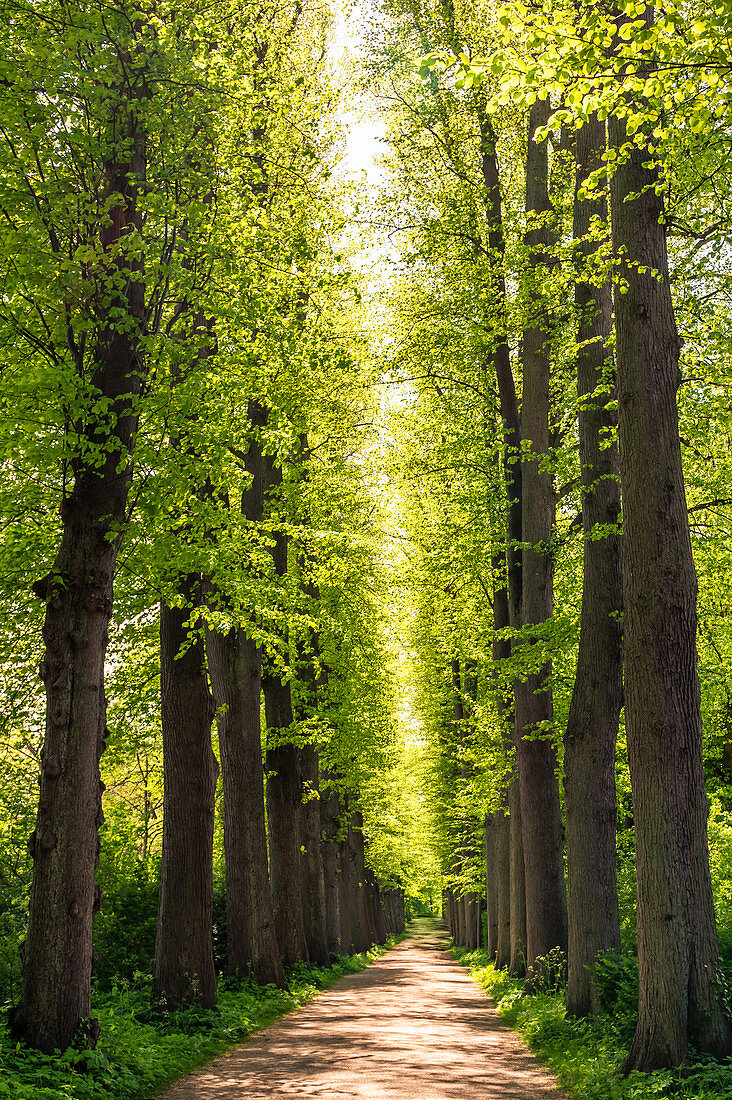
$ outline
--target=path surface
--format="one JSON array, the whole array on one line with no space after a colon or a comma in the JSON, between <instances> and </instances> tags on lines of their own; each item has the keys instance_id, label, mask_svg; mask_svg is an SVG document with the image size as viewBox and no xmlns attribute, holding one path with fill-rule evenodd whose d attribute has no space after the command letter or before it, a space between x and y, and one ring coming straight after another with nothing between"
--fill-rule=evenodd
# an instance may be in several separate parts
<instances>
[{"instance_id":1,"label":"path surface","mask_svg":"<svg viewBox=\"0 0 732 1100\"><path fill-rule=\"evenodd\" d=\"M280 1097L316 1097L320 1100L355 1098L387 1100L566 1100L554 1081L490 1005L482 990L445 951L447 936L430 920L415 921L406 940L358 974L348 975L308 1005L281 1019L243 1044L166 1090L158 1100L268 1100Z\"/></svg>"}]
</instances>

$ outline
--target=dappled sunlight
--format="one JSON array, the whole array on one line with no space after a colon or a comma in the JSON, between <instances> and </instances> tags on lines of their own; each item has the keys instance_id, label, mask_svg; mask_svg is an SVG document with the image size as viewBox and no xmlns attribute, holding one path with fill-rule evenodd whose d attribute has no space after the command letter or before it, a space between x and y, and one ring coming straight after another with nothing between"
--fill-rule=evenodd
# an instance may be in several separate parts
<instances>
[{"instance_id":1,"label":"dappled sunlight","mask_svg":"<svg viewBox=\"0 0 732 1100\"><path fill-rule=\"evenodd\" d=\"M558 1100L561 1094L522 1043L500 1019L477 986L444 950L448 937L432 918L414 920L408 939L359 974L350 975L308 1005L161 1095L160 1100L263 1100L270 1097L318 1097L325 1100L359 1096L373 1100L535 1100Z\"/></svg>"}]
</instances>

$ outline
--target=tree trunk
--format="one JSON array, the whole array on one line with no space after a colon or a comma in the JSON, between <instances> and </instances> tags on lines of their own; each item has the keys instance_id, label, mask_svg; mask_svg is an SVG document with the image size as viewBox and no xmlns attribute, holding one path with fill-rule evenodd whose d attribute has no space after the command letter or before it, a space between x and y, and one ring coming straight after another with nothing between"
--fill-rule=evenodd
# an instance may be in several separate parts
<instances>
[{"instance_id":1,"label":"tree trunk","mask_svg":"<svg viewBox=\"0 0 732 1100\"><path fill-rule=\"evenodd\" d=\"M478 948L479 944L480 896L475 892L470 892L465 899L466 921L466 946L473 950Z\"/></svg>"},{"instance_id":2,"label":"tree trunk","mask_svg":"<svg viewBox=\"0 0 732 1100\"><path fill-rule=\"evenodd\" d=\"M347 829L345 837L339 842L341 851L340 904L345 948L347 953L364 951L368 948L367 931L363 925L361 907L359 901L360 882L356 844L347 795L344 799L344 813ZM349 940L346 944L346 934Z\"/></svg>"},{"instance_id":3,"label":"tree trunk","mask_svg":"<svg viewBox=\"0 0 732 1100\"><path fill-rule=\"evenodd\" d=\"M278 670L268 667L263 674L262 684L265 701L268 746L266 754L267 786L267 813L272 894L276 934L281 955L286 966L299 962L309 963L302 899L302 830L303 782L300 747L288 742L294 720L290 680L282 677ZM276 574L280 579L287 576L288 538L284 532L275 530L271 535L271 553ZM264 457L266 487L269 492L276 491L282 483L282 467L275 464L275 456L268 455Z\"/></svg>"},{"instance_id":4,"label":"tree trunk","mask_svg":"<svg viewBox=\"0 0 732 1100\"><path fill-rule=\"evenodd\" d=\"M526 967L526 912L525 867L523 849L523 831L521 809L521 799L518 778L514 777L509 784L507 795L509 807L509 862L510 884L510 953L509 974L513 977L520 977L524 975Z\"/></svg>"},{"instance_id":5,"label":"tree trunk","mask_svg":"<svg viewBox=\"0 0 732 1100\"><path fill-rule=\"evenodd\" d=\"M620 509L619 463L616 445L607 446L607 435L618 423L611 405L616 396L608 343L612 330L612 299L610 281L594 286L591 269L576 283L575 302L580 312L577 365L580 405L579 428L584 546L583 593L577 671L565 735L564 772L568 886L568 965L567 1012L577 1016L595 1013L600 1009L594 967L598 952L621 948L616 875L616 838L615 752L622 697L622 545L620 535L591 536L596 525L617 524ZM577 132L574 233L585 266L597 249L596 242L583 240L590 231L593 218L607 219L604 199L581 199L578 191L591 172L600 167L605 146L605 125L594 116Z\"/></svg>"},{"instance_id":6,"label":"tree trunk","mask_svg":"<svg viewBox=\"0 0 732 1100\"><path fill-rule=\"evenodd\" d=\"M338 791L332 776L324 776L326 787L319 802L321 829L323 841L322 848L322 857L324 881L327 947L330 955L338 955L344 953L341 911L339 882L341 877L340 856L338 839L340 828L340 805Z\"/></svg>"},{"instance_id":7,"label":"tree trunk","mask_svg":"<svg viewBox=\"0 0 732 1100\"><path fill-rule=\"evenodd\" d=\"M493 601L493 628L492 656L495 682L495 701L503 732L502 737L507 766L506 789L498 809L494 814L493 901L496 916L491 919L489 910L489 936L495 935L495 942L490 944L491 954L495 956L497 969L510 968L512 973L521 974L525 949L525 901L522 845L519 858L511 860L511 832L520 842L520 803L515 770L515 717L511 708L512 699L502 679L500 663L509 659L512 651L512 640L502 634L512 625L511 618L508 585L494 582ZM517 927L520 931L520 942L514 944L514 967L512 963L511 929L512 925L512 905L520 910L521 917L517 915ZM501 579L507 567L507 555L496 553L493 557L493 576ZM519 813L519 825L512 828L511 813ZM495 924L495 934L490 926L491 921ZM512 811L511 792L515 805ZM521 613L517 607L514 614Z\"/></svg>"},{"instance_id":8,"label":"tree trunk","mask_svg":"<svg viewBox=\"0 0 732 1100\"><path fill-rule=\"evenodd\" d=\"M85 443L73 459L74 486L61 505L62 537L51 573L33 589L47 603L43 631L45 653L40 669L46 688L46 719L37 821L28 845L34 864L20 1001L12 1014L12 1028L26 1043L47 1053L68 1047L83 1024L87 1044L94 1047L99 1030L96 1020L89 1020L92 959L92 920L101 903L101 892L94 880L99 850L98 830L103 820L99 763L107 734L104 667L112 609L114 575L131 479L131 457L137 432L139 395L144 368L141 340L145 316L143 261L133 244L129 250L122 246L123 258L108 261L109 277L100 293L110 299L105 317L120 316L97 329L91 387L110 407L74 427ZM125 159L110 158L105 165L107 222L99 234L103 250L120 249L120 241L142 233L142 217L138 207L138 189L146 177L145 133L134 103L119 92L112 118L124 140ZM139 89L124 94L143 96Z\"/></svg>"},{"instance_id":9,"label":"tree trunk","mask_svg":"<svg viewBox=\"0 0 732 1100\"><path fill-rule=\"evenodd\" d=\"M369 891L367 870L365 866L365 856L363 832L363 817L360 810L354 810L351 815L351 826L350 830L352 847L355 854L355 863L358 885L357 894L363 946L360 950L366 950L376 942L376 930L373 920L373 916L369 902Z\"/></svg>"},{"instance_id":10,"label":"tree trunk","mask_svg":"<svg viewBox=\"0 0 732 1100\"><path fill-rule=\"evenodd\" d=\"M200 595L200 582L192 577L182 584L188 604L182 608L161 607L160 636L161 660L161 706L164 776L163 835L153 997L170 1008L195 1003L211 1008L217 1004L217 989L212 946L214 800L219 766L211 746L211 729L216 709L208 686L203 641L199 636L189 645L187 621Z\"/></svg>"},{"instance_id":11,"label":"tree trunk","mask_svg":"<svg viewBox=\"0 0 732 1100\"><path fill-rule=\"evenodd\" d=\"M491 814L487 814L485 820L485 881L487 918L486 922L487 934L486 948L489 958L495 958L498 939L498 870L497 866L498 848L498 820L502 813L500 809Z\"/></svg>"},{"instance_id":12,"label":"tree trunk","mask_svg":"<svg viewBox=\"0 0 732 1100\"><path fill-rule=\"evenodd\" d=\"M636 833L639 1012L637 1030L625 1068L648 1070L683 1063L690 1034L701 1048L722 1056L730 1050L730 1034L718 986L719 958L709 867L696 639L696 576L691 549L675 397L679 383L679 344L670 290L662 199L656 189L659 174L647 166L651 152L632 144L611 179L611 194L614 252L623 259L620 272L625 292L616 294L617 372L625 565L623 582L625 614L625 714ZM621 149L626 139L622 121L611 121L611 145Z\"/></svg>"},{"instance_id":13,"label":"tree trunk","mask_svg":"<svg viewBox=\"0 0 732 1100\"><path fill-rule=\"evenodd\" d=\"M329 954L323 850L323 830L321 821L320 754L316 745L306 744L301 751L301 763L304 786L304 800L301 811L303 853L301 865L302 877L302 900L305 930L310 962L319 965L328 965ZM322 689L327 685L328 671L321 659L320 642L316 629L309 629L305 637L297 644L295 677L293 683L293 710L297 721L317 721L322 700ZM301 593L316 611L320 601L319 590L312 576L312 563L307 553L303 551L299 555ZM304 480L309 476L310 450L305 433L300 436L300 457ZM310 517L306 510L300 521L310 524ZM316 675L316 660L319 670Z\"/></svg>"},{"instance_id":14,"label":"tree trunk","mask_svg":"<svg viewBox=\"0 0 732 1100\"><path fill-rule=\"evenodd\" d=\"M301 830L300 821L303 789L298 748L292 744L267 749L266 759L267 773L267 806L272 895L276 934L282 958L285 966L300 962L310 963L306 941L301 888ZM277 723L283 719L281 707L275 705L270 690L267 708L267 729L280 728Z\"/></svg>"},{"instance_id":15,"label":"tree trunk","mask_svg":"<svg viewBox=\"0 0 732 1100\"><path fill-rule=\"evenodd\" d=\"M226 870L227 966L229 974L250 974L258 983L286 987L275 934L268 867L261 738L261 653L257 644L240 629L235 628L225 635L209 630L206 634L206 647L213 690L218 712L217 718L224 797L224 846ZM267 420L266 409L251 401L247 412L254 432L244 464L253 480L242 495L242 514L252 525L262 521L264 477L260 432Z\"/></svg>"},{"instance_id":16,"label":"tree trunk","mask_svg":"<svg viewBox=\"0 0 732 1100\"><path fill-rule=\"evenodd\" d=\"M311 745L305 745L301 751L301 761L305 800L301 808L302 842L304 848L301 864L301 887L305 932L310 962L316 965L327 965L329 960L325 888L319 784L319 762L317 750Z\"/></svg>"},{"instance_id":17,"label":"tree trunk","mask_svg":"<svg viewBox=\"0 0 732 1100\"><path fill-rule=\"evenodd\" d=\"M509 967L511 954L510 943L511 924L510 891L510 820L507 814L507 801L505 806L501 806L496 814L494 873L496 881L496 930L495 965L497 969L505 969Z\"/></svg>"},{"instance_id":18,"label":"tree trunk","mask_svg":"<svg viewBox=\"0 0 732 1100\"><path fill-rule=\"evenodd\" d=\"M468 939L467 916L467 910L466 897L465 893L461 893L457 898L458 920L458 941L459 945L465 947Z\"/></svg>"},{"instance_id":19,"label":"tree trunk","mask_svg":"<svg viewBox=\"0 0 732 1100\"><path fill-rule=\"evenodd\" d=\"M530 448L522 461L522 510L523 552L522 626L547 624L553 615L553 561L551 548L555 505L551 469L545 468L550 449L549 436L550 402L549 326L541 286L541 275L546 269L550 241L547 144L533 141L534 130L547 122L550 111L549 101L539 99L530 110L526 171L526 206L530 221L525 240L529 253L526 281L530 314L523 335L523 378L522 437ZM545 661L538 671L528 674L516 688L517 757L523 827L527 926L527 966L532 968L555 947L567 950L567 916L564 878L562 826L557 769L556 747L552 737L553 711L550 661ZM534 660L535 640L525 637L522 649L528 660Z\"/></svg>"}]
</instances>

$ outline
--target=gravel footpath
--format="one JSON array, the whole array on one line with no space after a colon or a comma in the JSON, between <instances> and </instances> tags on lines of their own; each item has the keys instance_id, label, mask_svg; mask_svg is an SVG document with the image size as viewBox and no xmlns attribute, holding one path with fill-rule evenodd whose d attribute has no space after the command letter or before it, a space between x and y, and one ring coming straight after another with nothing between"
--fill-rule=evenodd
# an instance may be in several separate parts
<instances>
[{"instance_id":1,"label":"gravel footpath","mask_svg":"<svg viewBox=\"0 0 732 1100\"><path fill-rule=\"evenodd\" d=\"M286 1016L200 1070L180 1080L160 1095L158 1100L268 1100L279 1097L317 1097L321 1100L360 1098L374 1100L566 1100L550 1073L542 1068L517 1035L501 1019L473 978L446 952L447 935L431 919L413 921L408 938L360 973L345 976L311 1003Z\"/></svg>"}]
</instances>

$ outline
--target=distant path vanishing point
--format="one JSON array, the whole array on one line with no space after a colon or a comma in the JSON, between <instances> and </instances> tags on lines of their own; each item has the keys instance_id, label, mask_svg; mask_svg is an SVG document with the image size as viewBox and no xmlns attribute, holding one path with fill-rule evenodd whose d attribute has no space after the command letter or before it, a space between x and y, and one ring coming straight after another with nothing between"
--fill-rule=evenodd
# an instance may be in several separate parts
<instances>
[{"instance_id":1,"label":"distant path vanishing point","mask_svg":"<svg viewBox=\"0 0 732 1100\"><path fill-rule=\"evenodd\" d=\"M435 920L424 918L413 921L406 939L359 974L347 975L309 1004L278 1021L202 1069L192 1073L164 1091L157 1100L268 1100L279 1097L316 1097L322 1100L342 1100L355 1097L375 1100L567 1100L551 1075L543 1069L516 1034L503 1022L473 979L446 952L447 935Z\"/></svg>"}]
</instances>

